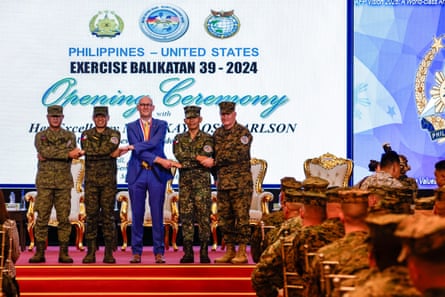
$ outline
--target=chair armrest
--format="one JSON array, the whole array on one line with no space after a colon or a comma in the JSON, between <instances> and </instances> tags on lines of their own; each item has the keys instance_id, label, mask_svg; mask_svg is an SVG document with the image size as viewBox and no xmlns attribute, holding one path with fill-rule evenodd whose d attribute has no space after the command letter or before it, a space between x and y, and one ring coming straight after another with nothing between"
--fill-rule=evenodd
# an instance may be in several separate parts
<instances>
[{"instance_id":1,"label":"chair armrest","mask_svg":"<svg viewBox=\"0 0 445 297\"><path fill-rule=\"evenodd\" d=\"M35 218L34 210L37 193L36 191L30 191L32 192L27 192L25 195L25 200L29 203L28 205L28 209L26 215L28 222L28 224L30 224L34 222Z\"/></svg>"},{"instance_id":2,"label":"chair armrest","mask_svg":"<svg viewBox=\"0 0 445 297\"><path fill-rule=\"evenodd\" d=\"M120 193L118 193L117 199L120 203L121 202L120 212L119 213L121 221L122 222L128 221L128 212L129 198L127 195Z\"/></svg>"},{"instance_id":3,"label":"chair armrest","mask_svg":"<svg viewBox=\"0 0 445 297\"><path fill-rule=\"evenodd\" d=\"M173 193L168 193L166 198L167 198L170 204L171 212L171 220L174 222L178 222L179 220L179 211L178 207L179 193L177 192L171 192Z\"/></svg>"},{"instance_id":4,"label":"chair armrest","mask_svg":"<svg viewBox=\"0 0 445 297\"><path fill-rule=\"evenodd\" d=\"M264 192L258 193L258 199L260 199L261 203L261 210L263 215L269 214L269 204L274 198L273 194L271 192L265 191Z\"/></svg>"},{"instance_id":5,"label":"chair armrest","mask_svg":"<svg viewBox=\"0 0 445 297\"><path fill-rule=\"evenodd\" d=\"M86 218L86 211L85 202L84 193L83 191L80 195L79 200L79 212L78 217L79 221L84 222L85 222Z\"/></svg>"}]
</instances>

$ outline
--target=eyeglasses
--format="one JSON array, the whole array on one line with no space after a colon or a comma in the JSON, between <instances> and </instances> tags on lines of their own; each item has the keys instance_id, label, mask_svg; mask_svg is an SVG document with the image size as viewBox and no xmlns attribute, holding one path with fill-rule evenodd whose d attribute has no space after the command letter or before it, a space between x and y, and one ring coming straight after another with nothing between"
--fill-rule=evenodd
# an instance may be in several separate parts
<instances>
[{"instance_id":1,"label":"eyeglasses","mask_svg":"<svg viewBox=\"0 0 445 297\"><path fill-rule=\"evenodd\" d=\"M152 107L153 105L154 104L149 104L139 103L138 105L141 107Z\"/></svg>"}]
</instances>

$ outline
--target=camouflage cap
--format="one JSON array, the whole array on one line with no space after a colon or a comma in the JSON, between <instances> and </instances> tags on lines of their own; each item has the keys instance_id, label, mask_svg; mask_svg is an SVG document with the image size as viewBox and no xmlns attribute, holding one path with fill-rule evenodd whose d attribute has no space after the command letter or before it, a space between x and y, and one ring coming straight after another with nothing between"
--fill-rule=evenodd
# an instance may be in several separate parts
<instances>
[{"instance_id":1,"label":"camouflage cap","mask_svg":"<svg viewBox=\"0 0 445 297\"><path fill-rule=\"evenodd\" d=\"M413 213L412 205L414 204L413 195L413 190L406 188L401 189L397 188L391 188L386 190L386 194L383 198L377 201L375 205L371 207L370 212L375 213L381 213L404 214L409 214Z\"/></svg>"},{"instance_id":2,"label":"camouflage cap","mask_svg":"<svg viewBox=\"0 0 445 297\"><path fill-rule=\"evenodd\" d=\"M306 205L309 205L325 207L327 201L327 197L325 193L323 192L318 192L304 189L302 193L303 193L303 197L304 201L302 202Z\"/></svg>"},{"instance_id":3,"label":"camouflage cap","mask_svg":"<svg viewBox=\"0 0 445 297\"><path fill-rule=\"evenodd\" d=\"M235 104L234 102L224 101L219 103L220 110L220 114L229 114L235 111Z\"/></svg>"},{"instance_id":4,"label":"camouflage cap","mask_svg":"<svg viewBox=\"0 0 445 297\"><path fill-rule=\"evenodd\" d=\"M95 106L93 112L93 116L101 115L106 116L110 115L108 113L108 107L106 106Z\"/></svg>"},{"instance_id":5,"label":"camouflage cap","mask_svg":"<svg viewBox=\"0 0 445 297\"><path fill-rule=\"evenodd\" d=\"M339 193L338 193L342 203L355 203L359 204L366 203L367 205L368 201L369 191L367 191L353 188L351 189L339 191Z\"/></svg>"},{"instance_id":6,"label":"camouflage cap","mask_svg":"<svg viewBox=\"0 0 445 297\"><path fill-rule=\"evenodd\" d=\"M415 202L415 209L418 210L432 210L434 207L435 201L435 197L425 197L423 198L418 198Z\"/></svg>"},{"instance_id":7,"label":"camouflage cap","mask_svg":"<svg viewBox=\"0 0 445 297\"><path fill-rule=\"evenodd\" d=\"M445 218L437 216L428 216L420 214L417 214L406 217L398 226L394 234L404 240L403 248L399 256L398 261L401 262L405 260L409 254L420 256L427 256L432 253L439 251L442 258L445 257L444 253L441 252L445 247Z\"/></svg>"},{"instance_id":8,"label":"camouflage cap","mask_svg":"<svg viewBox=\"0 0 445 297\"><path fill-rule=\"evenodd\" d=\"M302 183L298 181L293 177L283 177L280 181L281 186L279 190L283 191L287 188L290 188L299 189L302 187Z\"/></svg>"},{"instance_id":9,"label":"camouflage cap","mask_svg":"<svg viewBox=\"0 0 445 297\"><path fill-rule=\"evenodd\" d=\"M293 202L304 203L304 195L302 191L295 188L286 188L284 191L284 202Z\"/></svg>"},{"instance_id":10,"label":"camouflage cap","mask_svg":"<svg viewBox=\"0 0 445 297\"><path fill-rule=\"evenodd\" d=\"M382 186L372 185L367 188L367 189L370 193L371 194L376 195L382 198L386 196L387 191L391 190L391 188L386 186Z\"/></svg>"},{"instance_id":11,"label":"camouflage cap","mask_svg":"<svg viewBox=\"0 0 445 297\"><path fill-rule=\"evenodd\" d=\"M47 107L47 115L50 116L63 116L63 107L59 105L52 105Z\"/></svg>"},{"instance_id":12,"label":"camouflage cap","mask_svg":"<svg viewBox=\"0 0 445 297\"><path fill-rule=\"evenodd\" d=\"M326 192L329 182L326 180L319 177L307 177L303 182L303 187L305 191L316 192L322 192L322 193Z\"/></svg>"},{"instance_id":13,"label":"camouflage cap","mask_svg":"<svg viewBox=\"0 0 445 297\"><path fill-rule=\"evenodd\" d=\"M349 188L341 187L334 187L332 188L328 188L328 189L325 193L327 197L327 202L330 203L341 203L341 200L338 192L346 190Z\"/></svg>"},{"instance_id":14,"label":"camouflage cap","mask_svg":"<svg viewBox=\"0 0 445 297\"><path fill-rule=\"evenodd\" d=\"M201 107L197 106L186 106L185 108L184 106L185 118L193 118L200 117L200 113Z\"/></svg>"}]
</instances>

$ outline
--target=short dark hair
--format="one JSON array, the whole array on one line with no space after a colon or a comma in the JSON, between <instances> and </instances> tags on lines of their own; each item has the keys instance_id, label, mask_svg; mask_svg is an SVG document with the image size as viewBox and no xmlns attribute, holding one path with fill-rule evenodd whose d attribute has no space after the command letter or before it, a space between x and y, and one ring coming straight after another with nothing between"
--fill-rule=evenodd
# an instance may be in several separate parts
<instances>
[{"instance_id":1,"label":"short dark hair","mask_svg":"<svg viewBox=\"0 0 445 297\"><path fill-rule=\"evenodd\" d=\"M445 160L440 160L442 161L438 161L436 164L435 162L435 169L438 170L445 170Z\"/></svg>"},{"instance_id":2,"label":"short dark hair","mask_svg":"<svg viewBox=\"0 0 445 297\"><path fill-rule=\"evenodd\" d=\"M395 163L400 164L400 159L398 153L394 151L389 151L381 155L380 165L383 169L384 168L390 165Z\"/></svg>"}]
</instances>

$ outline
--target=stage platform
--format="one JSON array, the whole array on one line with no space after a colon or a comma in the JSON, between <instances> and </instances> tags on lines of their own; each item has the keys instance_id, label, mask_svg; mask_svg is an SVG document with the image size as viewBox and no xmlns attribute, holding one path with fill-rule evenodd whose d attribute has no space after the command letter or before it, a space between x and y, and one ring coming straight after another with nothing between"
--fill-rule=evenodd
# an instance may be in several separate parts
<instances>
[{"instance_id":1,"label":"stage platform","mask_svg":"<svg viewBox=\"0 0 445 297\"><path fill-rule=\"evenodd\" d=\"M82 264L82 259L87 251L80 251L71 245L68 252L74 260L74 264L58 264L58 246L49 246L46 253L46 263L36 264L29 264L28 259L35 253L27 250L22 253L17 264L17 278L21 286L22 296L84 296L204 296L256 296L251 287L250 277L255 265L250 257L249 263L244 265L222 264L199 264L199 246L194 247L196 264L180 264L179 261L183 254L181 250L175 252L171 249L165 253L166 264L155 264L151 245L144 247L141 264L130 264L131 254L131 247L124 251L119 250L114 253L117 264L102 264L104 247L102 245L96 255L96 264ZM209 255L212 261L216 258L222 256L224 252L219 249L215 251L209 251Z\"/></svg>"}]
</instances>

